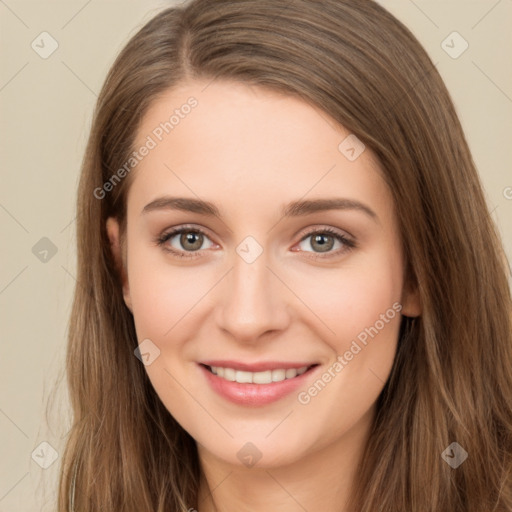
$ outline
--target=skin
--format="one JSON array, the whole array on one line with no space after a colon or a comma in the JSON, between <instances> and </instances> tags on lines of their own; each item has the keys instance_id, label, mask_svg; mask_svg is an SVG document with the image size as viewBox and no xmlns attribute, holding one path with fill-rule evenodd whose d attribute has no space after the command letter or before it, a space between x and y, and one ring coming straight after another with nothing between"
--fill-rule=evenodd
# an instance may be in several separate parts
<instances>
[{"instance_id":1,"label":"skin","mask_svg":"<svg viewBox=\"0 0 512 512\"><path fill-rule=\"evenodd\" d=\"M211 390L197 363L209 359L231 359L241 361L311 361L320 365L299 391L307 390L351 345L364 328L371 326L395 303L401 304L403 316L418 316L421 311L417 291L408 292L403 279L404 263L393 201L375 157L368 148L353 162L337 149L349 133L324 112L296 98L245 84L222 81L209 83L193 81L168 91L155 102L143 119L137 135L136 147L192 95L199 103L134 169L127 201L127 236L126 255L119 241L119 227L115 219L108 219L107 228L115 257L122 269L124 299L134 316L139 343L148 337L161 353L146 369L152 385L167 409L197 442L203 475L199 511L253 511L342 510L354 482L356 469L375 414L375 403L389 375L395 354L401 314L397 314L307 405L299 403L296 391L269 405L254 407L233 404ZM356 209L322 211L296 218L284 218L280 209L293 200L335 197L354 199L373 209L376 219ZM145 205L164 195L209 200L218 207L223 218L169 209L141 213ZM190 224L207 232L198 250L176 235L165 244L196 258L177 258L154 241L171 228ZM308 233L330 227L358 244L352 250L327 234L328 252L324 252ZM235 250L247 236L253 236L264 252L249 264ZM236 455L249 440L262 454L256 465L248 467Z\"/></svg>"}]
</instances>

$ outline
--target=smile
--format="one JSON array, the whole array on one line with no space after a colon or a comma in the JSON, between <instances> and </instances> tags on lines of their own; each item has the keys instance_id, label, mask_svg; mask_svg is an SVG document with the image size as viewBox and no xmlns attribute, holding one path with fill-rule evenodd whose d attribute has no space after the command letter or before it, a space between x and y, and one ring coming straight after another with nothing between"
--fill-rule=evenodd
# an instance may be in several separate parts
<instances>
[{"instance_id":1,"label":"smile","mask_svg":"<svg viewBox=\"0 0 512 512\"><path fill-rule=\"evenodd\" d=\"M269 404L290 395L300 387L306 385L307 379L320 368L320 364L288 363L278 362L274 363L246 364L229 361L212 361L198 364L208 386L213 391L220 397L238 405L255 407Z\"/></svg>"},{"instance_id":2,"label":"smile","mask_svg":"<svg viewBox=\"0 0 512 512\"><path fill-rule=\"evenodd\" d=\"M294 378L306 372L309 366L304 366L299 368L283 369L278 369L255 372L237 370L230 368L211 366L213 367L208 367L212 373L228 381L242 383L269 384L272 382L280 382L285 380Z\"/></svg>"}]
</instances>

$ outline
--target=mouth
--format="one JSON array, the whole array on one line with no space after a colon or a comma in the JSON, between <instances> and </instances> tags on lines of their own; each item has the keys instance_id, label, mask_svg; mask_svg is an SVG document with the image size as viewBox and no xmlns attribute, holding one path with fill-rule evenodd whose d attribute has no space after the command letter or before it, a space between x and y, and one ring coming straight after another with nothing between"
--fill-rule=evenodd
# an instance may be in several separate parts
<instances>
[{"instance_id":1,"label":"mouth","mask_svg":"<svg viewBox=\"0 0 512 512\"><path fill-rule=\"evenodd\" d=\"M281 382L286 380L293 379L305 373L315 367L318 364L307 365L298 367L269 369L261 371L253 371L241 370L226 366L203 365L205 368L213 374L225 380L242 384L270 384L274 382Z\"/></svg>"},{"instance_id":2,"label":"mouth","mask_svg":"<svg viewBox=\"0 0 512 512\"><path fill-rule=\"evenodd\" d=\"M262 406L276 401L290 394L308 381L320 366L318 363L308 364L303 362L297 363L286 363L280 362L255 364L251 365L229 361L212 361L197 364L211 389L223 398L238 405L249 406Z\"/></svg>"}]
</instances>

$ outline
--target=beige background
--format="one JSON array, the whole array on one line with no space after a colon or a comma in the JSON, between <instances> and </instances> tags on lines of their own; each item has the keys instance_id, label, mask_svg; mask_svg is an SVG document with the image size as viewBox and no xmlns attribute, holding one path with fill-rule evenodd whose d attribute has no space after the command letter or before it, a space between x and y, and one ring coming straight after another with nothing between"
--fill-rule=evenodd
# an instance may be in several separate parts
<instances>
[{"instance_id":1,"label":"beige background","mask_svg":"<svg viewBox=\"0 0 512 512\"><path fill-rule=\"evenodd\" d=\"M113 58L138 27L171 2L157 1L34 1L0 0L0 27L2 54L0 69L1 153L0 223L2 230L2 257L0 269L0 306L2 333L0 367L0 512L53 511L58 469L68 422L65 389L61 388L48 425L44 413L49 393L63 367L68 319L75 280L75 247L74 201L79 169L96 96ZM443 76L455 102L485 186L492 215L498 224L510 259L512 252L512 143L512 67L510 57L512 45L512 0L445 1L437 0L380 0L384 5L408 26L424 45ZM453 31L458 31L470 46L458 59L451 58L440 45ZM58 42L58 49L45 60L30 45L45 30ZM31 250L44 236L50 240L57 252L48 254L44 263ZM56 453L56 461L46 469L39 466L51 462L52 449L41 442L49 443ZM448 39L454 51L460 48L461 41Z\"/></svg>"}]
</instances>

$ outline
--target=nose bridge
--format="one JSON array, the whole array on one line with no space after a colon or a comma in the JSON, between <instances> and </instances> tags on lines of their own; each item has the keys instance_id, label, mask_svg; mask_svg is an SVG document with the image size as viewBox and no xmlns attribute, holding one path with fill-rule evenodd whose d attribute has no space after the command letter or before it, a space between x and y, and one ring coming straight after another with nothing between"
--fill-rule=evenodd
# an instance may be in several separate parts
<instances>
[{"instance_id":1,"label":"nose bridge","mask_svg":"<svg viewBox=\"0 0 512 512\"><path fill-rule=\"evenodd\" d=\"M286 321L286 304L278 281L268 267L270 263L268 254L254 239L246 238L236 249L233 259L233 268L226 278L224 285L220 316L220 326L231 333L238 341L250 341L255 340L267 331L272 331L284 328Z\"/></svg>"}]
</instances>

